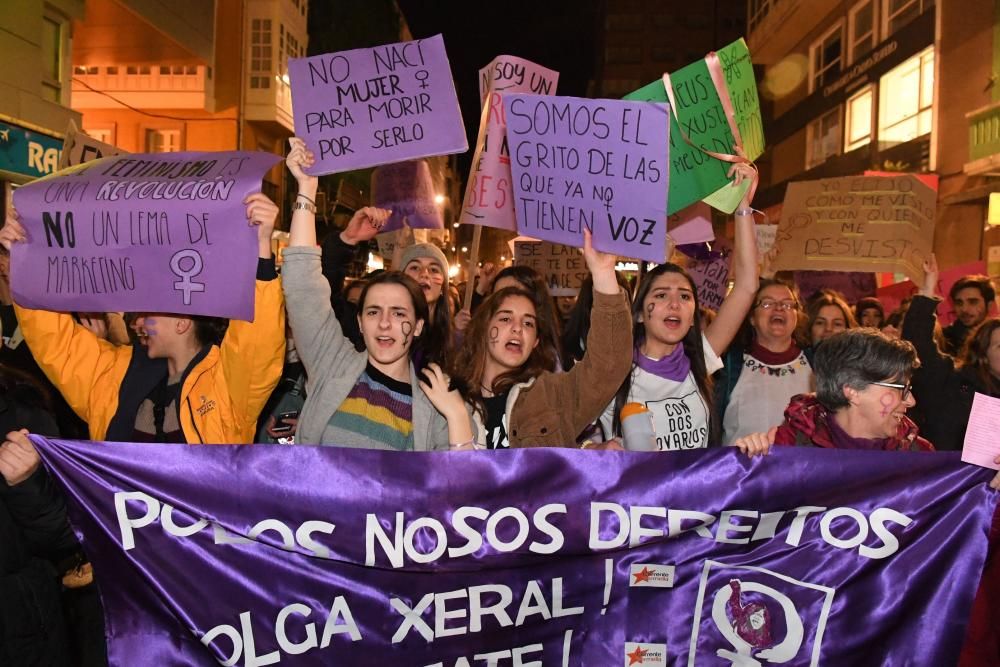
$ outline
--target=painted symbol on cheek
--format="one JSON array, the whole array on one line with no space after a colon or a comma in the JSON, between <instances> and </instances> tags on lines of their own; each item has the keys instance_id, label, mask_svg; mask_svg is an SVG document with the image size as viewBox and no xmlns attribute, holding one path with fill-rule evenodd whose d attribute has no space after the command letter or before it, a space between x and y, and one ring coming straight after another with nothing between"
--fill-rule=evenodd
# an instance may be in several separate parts
<instances>
[{"instance_id":1,"label":"painted symbol on cheek","mask_svg":"<svg viewBox=\"0 0 1000 667\"><path fill-rule=\"evenodd\" d=\"M498 327L493 326L490 331L490 343L495 345L498 341L499 337L499 331Z\"/></svg>"},{"instance_id":2,"label":"painted symbol on cheek","mask_svg":"<svg viewBox=\"0 0 1000 667\"><path fill-rule=\"evenodd\" d=\"M653 312L655 309L655 303L651 302L646 305L646 316L647 322L651 321Z\"/></svg>"},{"instance_id":3,"label":"painted symbol on cheek","mask_svg":"<svg viewBox=\"0 0 1000 667\"><path fill-rule=\"evenodd\" d=\"M408 320L402 322L401 327L402 332L404 337L403 342L404 346L409 343L410 335L413 329L413 324Z\"/></svg>"},{"instance_id":4,"label":"painted symbol on cheek","mask_svg":"<svg viewBox=\"0 0 1000 667\"><path fill-rule=\"evenodd\" d=\"M154 318L150 318L146 317L144 321L142 327L143 335L150 337L158 335L156 330L157 322Z\"/></svg>"},{"instance_id":5,"label":"painted symbol on cheek","mask_svg":"<svg viewBox=\"0 0 1000 667\"><path fill-rule=\"evenodd\" d=\"M888 394L883 394L880 398L880 402L882 406L881 416L884 417L888 416L892 411L895 406L895 402L894 397L887 393Z\"/></svg>"}]
</instances>

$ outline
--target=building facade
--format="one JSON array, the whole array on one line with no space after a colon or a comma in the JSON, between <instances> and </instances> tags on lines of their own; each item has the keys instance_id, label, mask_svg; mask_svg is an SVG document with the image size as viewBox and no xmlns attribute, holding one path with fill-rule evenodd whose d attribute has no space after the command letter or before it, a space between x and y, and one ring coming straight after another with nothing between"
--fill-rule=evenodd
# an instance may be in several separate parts
<instances>
[{"instance_id":1,"label":"building facade","mask_svg":"<svg viewBox=\"0 0 1000 667\"><path fill-rule=\"evenodd\" d=\"M989 245L1000 241L985 229L987 195L994 183L991 162L969 163L1000 151L997 138L975 142L974 119L1000 118L993 106L997 39L994 35L998 3L986 0L748 0L748 43L755 63L764 69L759 85L768 150L759 163L763 177L756 204L780 218L780 205L788 182L858 174L871 170L937 174L940 180L934 249L943 268L987 257Z\"/></svg>"},{"instance_id":2,"label":"building facade","mask_svg":"<svg viewBox=\"0 0 1000 667\"><path fill-rule=\"evenodd\" d=\"M3 19L0 23L0 52L5 55L4 67L0 71L0 203L5 211L10 206L12 189L19 185L56 171L65 133L71 121L80 123L80 114L69 108L73 22L84 14L84 0L21 0L4 5Z\"/></svg>"},{"instance_id":3,"label":"building facade","mask_svg":"<svg viewBox=\"0 0 1000 667\"><path fill-rule=\"evenodd\" d=\"M307 0L175 0L170 3L149 3L138 0L87 0L85 15L74 25L72 107L82 114L82 127L89 135L130 152L257 150L283 154L294 131L287 63L290 57L304 57L308 43L306 24ZM263 192L280 204L295 196L289 190L281 163L264 176Z\"/></svg>"}]
</instances>

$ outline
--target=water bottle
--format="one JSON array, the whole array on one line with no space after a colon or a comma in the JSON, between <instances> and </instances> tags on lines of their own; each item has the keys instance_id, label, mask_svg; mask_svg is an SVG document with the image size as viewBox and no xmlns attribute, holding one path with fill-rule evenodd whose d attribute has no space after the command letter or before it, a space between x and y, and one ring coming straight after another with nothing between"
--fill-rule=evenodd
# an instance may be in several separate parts
<instances>
[{"instance_id":1,"label":"water bottle","mask_svg":"<svg viewBox=\"0 0 1000 667\"><path fill-rule=\"evenodd\" d=\"M645 405L633 402L624 405L620 413L620 419L622 427L623 445L627 451L658 451L652 414Z\"/></svg>"}]
</instances>

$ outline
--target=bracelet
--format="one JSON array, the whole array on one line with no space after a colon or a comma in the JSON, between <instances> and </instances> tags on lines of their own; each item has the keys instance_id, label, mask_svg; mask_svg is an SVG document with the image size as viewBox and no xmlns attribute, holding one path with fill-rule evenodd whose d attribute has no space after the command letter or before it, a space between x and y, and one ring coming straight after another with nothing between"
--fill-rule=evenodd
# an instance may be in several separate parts
<instances>
[{"instance_id":1,"label":"bracelet","mask_svg":"<svg viewBox=\"0 0 1000 667\"><path fill-rule=\"evenodd\" d=\"M454 450L475 449L476 442L475 438L459 443L450 443L450 449Z\"/></svg>"},{"instance_id":2,"label":"bracelet","mask_svg":"<svg viewBox=\"0 0 1000 667\"><path fill-rule=\"evenodd\" d=\"M296 197L300 197L304 199L315 206L315 200L301 193L297 193Z\"/></svg>"},{"instance_id":3,"label":"bracelet","mask_svg":"<svg viewBox=\"0 0 1000 667\"><path fill-rule=\"evenodd\" d=\"M314 204L306 202L295 202L292 207L293 211L298 210L306 210L315 215L316 213L316 208Z\"/></svg>"},{"instance_id":4,"label":"bracelet","mask_svg":"<svg viewBox=\"0 0 1000 667\"><path fill-rule=\"evenodd\" d=\"M743 209L739 209L734 212L737 217L753 217L754 210L751 208L747 208Z\"/></svg>"}]
</instances>

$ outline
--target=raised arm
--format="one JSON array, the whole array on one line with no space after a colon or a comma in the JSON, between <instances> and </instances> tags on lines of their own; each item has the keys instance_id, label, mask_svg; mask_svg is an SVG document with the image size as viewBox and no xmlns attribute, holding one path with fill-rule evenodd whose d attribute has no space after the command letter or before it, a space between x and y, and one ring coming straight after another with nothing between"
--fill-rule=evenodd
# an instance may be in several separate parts
<instances>
[{"instance_id":1,"label":"raised arm","mask_svg":"<svg viewBox=\"0 0 1000 667\"><path fill-rule=\"evenodd\" d=\"M565 407L560 413L560 423L564 434L570 434L568 444L589 424L600 416L631 369L633 341L628 302L615 276L616 256L597 252L592 246L590 233L585 230L584 258L593 278L594 301L590 316L591 325L583 358L566 373L544 373L529 392L540 391L544 393L540 400Z\"/></svg>"},{"instance_id":2,"label":"raised arm","mask_svg":"<svg viewBox=\"0 0 1000 667\"><path fill-rule=\"evenodd\" d=\"M706 330L705 335L716 354L721 356L730 344L742 325L751 307L758 285L758 261L755 231L750 199L751 187L741 201L735 213L735 249L733 263L734 286L721 305L716 317ZM754 168L746 164L736 164L730 171L730 175L735 175L732 187L736 187L746 179L757 180L757 174Z\"/></svg>"},{"instance_id":3,"label":"raised arm","mask_svg":"<svg viewBox=\"0 0 1000 667\"><path fill-rule=\"evenodd\" d=\"M909 341L914 345L921 365L915 372L930 377L941 377L941 374L948 374L954 371L954 359L940 350L934 340L934 331L937 320L936 309L941 300L935 295L939 274L936 258L932 252L929 259L924 262L925 280L918 294L914 296L903 320L901 338Z\"/></svg>"},{"instance_id":4,"label":"raised arm","mask_svg":"<svg viewBox=\"0 0 1000 667\"><path fill-rule=\"evenodd\" d=\"M260 412L280 378L284 360L285 344L285 315L281 287L277 277L271 247L271 237L278 212L277 206L261 193L250 196L246 201L249 224L257 226L258 242L258 264L255 288L254 318L252 322L232 320L221 345L220 356L235 414L248 426L254 425Z\"/></svg>"},{"instance_id":5,"label":"raised arm","mask_svg":"<svg viewBox=\"0 0 1000 667\"><path fill-rule=\"evenodd\" d=\"M70 314L22 308L15 303L15 310L22 332L36 362L48 378L58 389L72 409L85 421L89 421L90 397L95 384L115 367L118 355L131 355L131 348L114 346L75 322ZM10 250L14 244L25 241L27 237L15 213L8 217L0 235L0 243Z\"/></svg>"},{"instance_id":6,"label":"raised arm","mask_svg":"<svg viewBox=\"0 0 1000 667\"><path fill-rule=\"evenodd\" d=\"M353 345L345 336L330 302L331 288L321 271L321 251L316 245L314 196L317 188L317 178L302 171L313 164L315 158L300 139L292 138L290 151L286 163L298 183L299 193L291 220L290 245L284 250L283 275L282 283L288 315L299 354L310 376L318 368L335 367L336 359L330 359L330 365L319 362L329 355L336 356L354 350ZM363 240L373 238L388 217L389 212L366 206L355 213L347 227L339 236L345 246L352 246Z\"/></svg>"}]
</instances>

